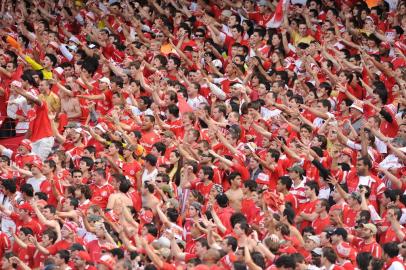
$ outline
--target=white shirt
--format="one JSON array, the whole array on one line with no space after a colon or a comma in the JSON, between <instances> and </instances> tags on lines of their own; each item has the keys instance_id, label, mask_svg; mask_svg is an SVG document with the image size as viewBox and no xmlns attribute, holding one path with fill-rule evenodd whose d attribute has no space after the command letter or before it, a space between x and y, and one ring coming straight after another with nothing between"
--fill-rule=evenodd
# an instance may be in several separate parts
<instances>
[{"instance_id":1,"label":"white shirt","mask_svg":"<svg viewBox=\"0 0 406 270\"><path fill-rule=\"evenodd\" d=\"M17 115L17 111L21 110L26 117L28 110L32 107L27 104L27 102L26 98L20 95L14 96L16 95L11 95L7 106L7 115L9 118L16 119ZM28 129L29 125L29 121L18 121L17 125L16 125L15 129L17 133L25 133Z\"/></svg>"},{"instance_id":2,"label":"white shirt","mask_svg":"<svg viewBox=\"0 0 406 270\"><path fill-rule=\"evenodd\" d=\"M396 261L392 263L388 269L389 270L403 270L405 269L404 265L400 262L398 261Z\"/></svg>"},{"instance_id":3,"label":"white shirt","mask_svg":"<svg viewBox=\"0 0 406 270\"><path fill-rule=\"evenodd\" d=\"M156 168L150 173L149 174L147 170L144 170L143 174L142 175L142 182L143 184L148 181L150 182L154 182L158 173L158 171Z\"/></svg>"},{"instance_id":4,"label":"white shirt","mask_svg":"<svg viewBox=\"0 0 406 270\"><path fill-rule=\"evenodd\" d=\"M206 99L203 96L199 95L197 97L193 98L188 98L187 103L191 106L193 110L195 110L199 109L202 103L206 103L206 104L208 103Z\"/></svg>"},{"instance_id":5,"label":"white shirt","mask_svg":"<svg viewBox=\"0 0 406 270\"><path fill-rule=\"evenodd\" d=\"M47 179L46 178L45 176L40 177L42 178L38 178L32 177L27 180L27 183L32 185L33 186L34 194L37 192L40 192L40 187L42 183L43 182Z\"/></svg>"},{"instance_id":6,"label":"white shirt","mask_svg":"<svg viewBox=\"0 0 406 270\"><path fill-rule=\"evenodd\" d=\"M261 116L265 121L267 121L272 118L279 116L281 114L281 110L277 109L275 109L271 110L265 107L261 107L261 112L260 110Z\"/></svg>"},{"instance_id":7,"label":"white shirt","mask_svg":"<svg viewBox=\"0 0 406 270\"><path fill-rule=\"evenodd\" d=\"M16 225L14 222L9 216L1 212L0 211L1 223L1 231L5 232L10 238L11 236L9 230L10 227L14 229L15 232L15 229ZM5 194L1 193L0 194L0 205L1 203L4 207L4 208L13 212L14 210L14 208L12 204L11 203L10 198L5 196Z\"/></svg>"}]
</instances>

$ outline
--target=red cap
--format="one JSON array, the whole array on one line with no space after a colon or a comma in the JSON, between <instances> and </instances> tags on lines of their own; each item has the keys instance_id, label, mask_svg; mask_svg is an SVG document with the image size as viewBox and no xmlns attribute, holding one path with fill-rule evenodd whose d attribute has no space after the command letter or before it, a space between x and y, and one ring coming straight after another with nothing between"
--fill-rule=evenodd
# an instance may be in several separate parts
<instances>
[{"instance_id":1,"label":"red cap","mask_svg":"<svg viewBox=\"0 0 406 270\"><path fill-rule=\"evenodd\" d=\"M34 211L31 205L27 202L24 203L18 206L19 209L22 210L29 211L27 212L32 213Z\"/></svg>"},{"instance_id":2,"label":"red cap","mask_svg":"<svg viewBox=\"0 0 406 270\"><path fill-rule=\"evenodd\" d=\"M347 148L344 148L342 151L342 153L351 157L352 157L353 153L351 149Z\"/></svg>"},{"instance_id":3,"label":"red cap","mask_svg":"<svg viewBox=\"0 0 406 270\"><path fill-rule=\"evenodd\" d=\"M20 144L18 145L23 146L29 151L33 150L32 149L31 145L31 141L28 139L23 139L20 143Z\"/></svg>"},{"instance_id":4,"label":"red cap","mask_svg":"<svg viewBox=\"0 0 406 270\"><path fill-rule=\"evenodd\" d=\"M43 165L41 160L36 159L36 161L35 159L32 163L32 165L36 167L40 170L42 170L42 167Z\"/></svg>"},{"instance_id":5,"label":"red cap","mask_svg":"<svg viewBox=\"0 0 406 270\"><path fill-rule=\"evenodd\" d=\"M334 248L338 256L339 256L342 258L347 258L351 260L351 261L355 261L356 257L355 250L351 247L349 243L345 242L341 242Z\"/></svg>"},{"instance_id":6,"label":"red cap","mask_svg":"<svg viewBox=\"0 0 406 270\"><path fill-rule=\"evenodd\" d=\"M79 251L77 254L79 258L87 262L91 262L91 258L88 252L84 251Z\"/></svg>"},{"instance_id":7,"label":"red cap","mask_svg":"<svg viewBox=\"0 0 406 270\"><path fill-rule=\"evenodd\" d=\"M102 264L106 266L110 269L113 270L115 266L116 262L114 258L110 255L109 254L105 254L101 256L98 262L100 264Z\"/></svg>"}]
</instances>

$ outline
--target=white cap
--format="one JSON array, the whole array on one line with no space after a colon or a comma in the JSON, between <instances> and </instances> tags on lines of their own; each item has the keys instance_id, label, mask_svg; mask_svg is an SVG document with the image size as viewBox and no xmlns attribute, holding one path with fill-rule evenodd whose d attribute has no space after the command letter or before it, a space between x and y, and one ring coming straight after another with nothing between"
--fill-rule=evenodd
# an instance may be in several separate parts
<instances>
[{"instance_id":1,"label":"white cap","mask_svg":"<svg viewBox=\"0 0 406 270\"><path fill-rule=\"evenodd\" d=\"M69 41L71 41L77 44L80 44L80 40L75 36L72 35L69 39Z\"/></svg>"},{"instance_id":2,"label":"white cap","mask_svg":"<svg viewBox=\"0 0 406 270\"><path fill-rule=\"evenodd\" d=\"M22 83L20 81L16 80L15 80L11 82L11 85L13 86L20 87L18 88L22 87Z\"/></svg>"},{"instance_id":3,"label":"white cap","mask_svg":"<svg viewBox=\"0 0 406 270\"><path fill-rule=\"evenodd\" d=\"M101 77L103 78L99 79L100 82L107 83L110 89L110 83L111 85L110 79L106 77Z\"/></svg>"},{"instance_id":4,"label":"white cap","mask_svg":"<svg viewBox=\"0 0 406 270\"><path fill-rule=\"evenodd\" d=\"M321 242L320 237L319 237L315 235L312 235L308 237L308 239L314 242L318 245L320 245Z\"/></svg>"}]
</instances>

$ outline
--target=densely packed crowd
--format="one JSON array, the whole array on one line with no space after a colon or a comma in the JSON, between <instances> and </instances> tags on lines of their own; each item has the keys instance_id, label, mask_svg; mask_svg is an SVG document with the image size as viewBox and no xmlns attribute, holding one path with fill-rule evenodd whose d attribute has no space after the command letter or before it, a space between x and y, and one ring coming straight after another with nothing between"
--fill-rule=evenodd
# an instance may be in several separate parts
<instances>
[{"instance_id":1,"label":"densely packed crowd","mask_svg":"<svg viewBox=\"0 0 406 270\"><path fill-rule=\"evenodd\" d=\"M404 270L406 258L406 120L406 0L400 0L272 0L120 0L58 0L0 0L0 251L2 269L103 269L193 269L258 270L263 269L308 270Z\"/></svg>"}]
</instances>

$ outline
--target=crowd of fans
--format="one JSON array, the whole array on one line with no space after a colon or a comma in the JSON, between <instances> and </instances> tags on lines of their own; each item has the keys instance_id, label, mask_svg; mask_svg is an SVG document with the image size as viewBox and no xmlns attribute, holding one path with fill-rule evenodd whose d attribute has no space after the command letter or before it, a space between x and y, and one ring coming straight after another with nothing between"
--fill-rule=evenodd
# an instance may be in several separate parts
<instances>
[{"instance_id":1,"label":"crowd of fans","mask_svg":"<svg viewBox=\"0 0 406 270\"><path fill-rule=\"evenodd\" d=\"M89 269L135 269L258 270L263 269L310 270L404 270L406 258L406 120L406 1L402 0L279 0L195 0L87 0L0 0L0 253L2 269Z\"/></svg>"}]
</instances>

